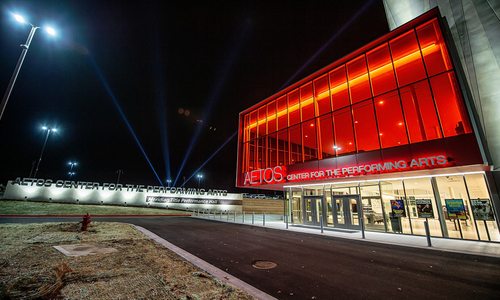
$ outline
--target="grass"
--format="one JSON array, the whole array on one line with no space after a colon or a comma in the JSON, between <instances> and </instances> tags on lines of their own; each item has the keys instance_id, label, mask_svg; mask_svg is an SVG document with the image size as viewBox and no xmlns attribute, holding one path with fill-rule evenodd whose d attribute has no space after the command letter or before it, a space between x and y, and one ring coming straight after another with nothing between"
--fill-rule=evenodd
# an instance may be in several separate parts
<instances>
[{"instance_id":1,"label":"grass","mask_svg":"<svg viewBox=\"0 0 500 300\"><path fill-rule=\"evenodd\" d=\"M87 213L91 215L117 215L121 214L126 215L138 214L142 215L149 214L183 214L187 212L181 211L157 208L130 207L102 205L85 205L39 202L22 201L4 200L0 200L0 214L9 215L83 215Z\"/></svg>"},{"instance_id":2,"label":"grass","mask_svg":"<svg viewBox=\"0 0 500 300\"><path fill-rule=\"evenodd\" d=\"M145 236L131 225L118 223L92 222L87 232L78 232L78 223L9 224L0 224L0 285L0 299L184 299L252 299L243 292L226 285ZM110 254L99 254L75 257L67 257L52 246L68 244L92 244L114 248L118 251ZM69 273L57 276L62 265Z\"/></svg>"}]
</instances>

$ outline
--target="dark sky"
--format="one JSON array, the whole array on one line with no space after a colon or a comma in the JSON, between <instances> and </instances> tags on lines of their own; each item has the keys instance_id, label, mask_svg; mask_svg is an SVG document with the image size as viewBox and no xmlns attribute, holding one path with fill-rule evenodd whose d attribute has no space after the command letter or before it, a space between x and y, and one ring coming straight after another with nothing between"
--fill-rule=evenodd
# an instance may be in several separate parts
<instances>
[{"instance_id":1,"label":"dark sky","mask_svg":"<svg viewBox=\"0 0 500 300\"><path fill-rule=\"evenodd\" d=\"M0 25L0 90L3 96L21 50L18 45L25 42L30 27L13 22L11 12L25 13L31 23L42 25L48 20L60 31L57 39L49 38L41 29L36 33L0 125L0 182L29 175L32 164L39 156L44 137L40 125L56 125L60 132L50 136L37 178L67 179L68 160L78 160L76 180L107 182L116 182L116 171L123 168L122 182L159 185L158 181L118 110L119 105L161 180L165 180L167 172L166 149L168 144L171 177L175 179L197 127L201 128L198 140L179 177L179 187L183 176L188 177L222 144L237 130L238 113L275 93L330 39L357 13L368 1L211 1L204 4L194 4L189 1L3 1ZM367 9L295 77L293 83L388 32L382 1L373 0ZM202 186L235 190L236 141L234 137L201 171L204 175ZM188 109L190 116L179 115L179 108ZM195 177L185 186L198 186Z\"/></svg>"}]
</instances>

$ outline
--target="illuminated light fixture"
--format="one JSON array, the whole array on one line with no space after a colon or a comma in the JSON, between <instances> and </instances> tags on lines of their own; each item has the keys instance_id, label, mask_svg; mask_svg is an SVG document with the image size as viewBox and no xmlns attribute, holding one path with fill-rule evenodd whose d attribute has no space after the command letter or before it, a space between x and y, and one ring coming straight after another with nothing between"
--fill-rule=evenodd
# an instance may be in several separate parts
<instances>
[{"instance_id":1,"label":"illuminated light fixture","mask_svg":"<svg viewBox=\"0 0 500 300\"><path fill-rule=\"evenodd\" d=\"M399 126L403 126L403 122L399 122L398 124Z\"/></svg>"},{"instance_id":2,"label":"illuminated light fixture","mask_svg":"<svg viewBox=\"0 0 500 300\"><path fill-rule=\"evenodd\" d=\"M310 123L309 127L310 125L310 127L314 127L314 123Z\"/></svg>"},{"instance_id":3,"label":"illuminated light fixture","mask_svg":"<svg viewBox=\"0 0 500 300\"><path fill-rule=\"evenodd\" d=\"M384 133L379 133L380 136L384 135L382 134Z\"/></svg>"},{"instance_id":4,"label":"illuminated light fixture","mask_svg":"<svg viewBox=\"0 0 500 300\"><path fill-rule=\"evenodd\" d=\"M383 105L384 103L383 99L382 101L381 99L378 103L379 105Z\"/></svg>"},{"instance_id":5,"label":"illuminated light fixture","mask_svg":"<svg viewBox=\"0 0 500 300\"><path fill-rule=\"evenodd\" d=\"M57 34L56 30L52 27L51 26L48 26L44 27L44 28L47 34L51 35L52 36L56 36Z\"/></svg>"},{"instance_id":6,"label":"illuminated light fixture","mask_svg":"<svg viewBox=\"0 0 500 300\"><path fill-rule=\"evenodd\" d=\"M18 22L22 24L26 24L27 22L25 18L21 15L15 13L11 14L13 15L14 19Z\"/></svg>"},{"instance_id":7,"label":"illuminated light fixture","mask_svg":"<svg viewBox=\"0 0 500 300\"><path fill-rule=\"evenodd\" d=\"M349 86L355 85L367 80L368 74L372 77L385 73L392 70L392 63L396 67L402 65L420 58L420 51L424 57L425 56L440 49L441 49L440 45L434 44L430 44L430 45L412 52L405 55L397 59L392 62L388 63L368 72L348 80L348 81L334 87L329 90L325 91L318 95L318 100L320 97L323 98L329 96L328 93L336 94L341 90L347 89L347 85L349 82ZM303 107L313 103L313 98L311 97L288 108L288 113L299 109L299 104ZM266 117L268 121L269 121L281 116L287 113L287 109L284 109L276 114L271 115ZM257 122L258 123L266 122L266 118L264 118L247 126L247 129L251 129L257 126Z\"/></svg>"},{"instance_id":8,"label":"illuminated light fixture","mask_svg":"<svg viewBox=\"0 0 500 300\"><path fill-rule=\"evenodd\" d=\"M337 150L341 150L343 148L336 146L338 145L334 145L333 148L333 149Z\"/></svg>"}]
</instances>

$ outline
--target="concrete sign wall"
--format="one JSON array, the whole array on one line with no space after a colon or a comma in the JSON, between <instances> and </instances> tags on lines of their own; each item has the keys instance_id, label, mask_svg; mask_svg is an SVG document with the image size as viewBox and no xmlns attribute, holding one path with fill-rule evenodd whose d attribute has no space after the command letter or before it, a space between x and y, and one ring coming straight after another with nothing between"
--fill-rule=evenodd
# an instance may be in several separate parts
<instances>
[{"instance_id":1,"label":"concrete sign wall","mask_svg":"<svg viewBox=\"0 0 500 300\"><path fill-rule=\"evenodd\" d=\"M16 180L8 181L3 199L14 200L26 200L81 204L95 204L168 208L186 210L204 209L242 212L242 194L229 193L225 190L197 188L186 188L151 186L124 184L103 183L29 178L17 178Z\"/></svg>"}]
</instances>

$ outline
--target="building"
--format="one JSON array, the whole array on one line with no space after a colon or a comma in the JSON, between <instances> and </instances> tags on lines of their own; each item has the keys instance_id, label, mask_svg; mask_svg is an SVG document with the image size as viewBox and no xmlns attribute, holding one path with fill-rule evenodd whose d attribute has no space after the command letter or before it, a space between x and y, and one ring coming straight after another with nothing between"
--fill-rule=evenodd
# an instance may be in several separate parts
<instances>
[{"instance_id":1,"label":"building","mask_svg":"<svg viewBox=\"0 0 500 300\"><path fill-rule=\"evenodd\" d=\"M431 236L488 241L500 241L498 218L500 204L492 172L493 163L465 76L450 31L438 9L434 8L363 47L240 113L236 183L238 187L280 190L285 192L285 220L305 226L319 226L358 230L363 225L366 230L419 235L425 235L424 222L428 222Z\"/></svg>"}]
</instances>

